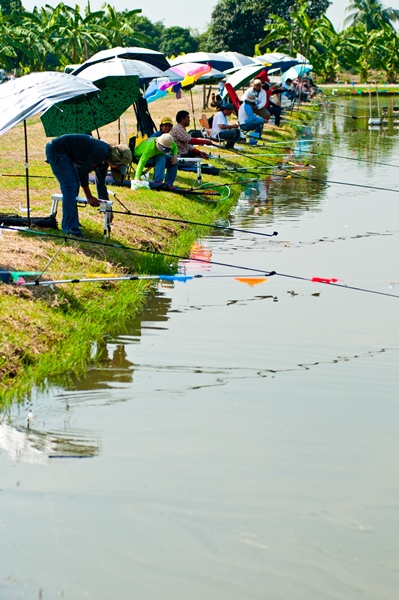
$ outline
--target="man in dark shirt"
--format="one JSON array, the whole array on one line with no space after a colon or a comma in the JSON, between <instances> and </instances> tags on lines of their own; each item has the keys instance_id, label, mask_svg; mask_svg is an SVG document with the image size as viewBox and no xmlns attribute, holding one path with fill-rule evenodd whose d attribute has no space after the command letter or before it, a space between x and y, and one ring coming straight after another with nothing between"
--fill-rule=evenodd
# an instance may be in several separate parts
<instances>
[{"instance_id":1,"label":"man in dark shirt","mask_svg":"<svg viewBox=\"0 0 399 600\"><path fill-rule=\"evenodd\" d=\"M91 192L89 185L89 173L95 171L96 188L99 199L108 201L108 195L105 180L109 166L115 180L121 182L132 161L132 152L127 146L110 144L87 135L75 134L68 134L54 139L46 145L46 158L56 178L58 179L63 197L63 206L62 229L64 233L70 234L83 238L80 228L76 200L81 186L89 204L93 206L99 206L99 201Z\"/></svg>"}]
</instances>

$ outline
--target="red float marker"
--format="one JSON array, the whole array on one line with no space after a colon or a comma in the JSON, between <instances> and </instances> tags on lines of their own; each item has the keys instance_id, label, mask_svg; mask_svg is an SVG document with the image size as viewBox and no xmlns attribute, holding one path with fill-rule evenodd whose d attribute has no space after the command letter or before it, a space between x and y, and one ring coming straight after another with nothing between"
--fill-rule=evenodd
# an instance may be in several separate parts
<instances>
[{"instance_id":1,"label":"red float marker","mask_svg":"<svg viewBox=\"0 0 399 600\"><path fill-rule=\"evenodd\" d=\"M330 278L312 277L311 281L314 282L324 283L327 284L334 283L338 282L338 279L334 278Z\"/></svg>"}]
</instances>

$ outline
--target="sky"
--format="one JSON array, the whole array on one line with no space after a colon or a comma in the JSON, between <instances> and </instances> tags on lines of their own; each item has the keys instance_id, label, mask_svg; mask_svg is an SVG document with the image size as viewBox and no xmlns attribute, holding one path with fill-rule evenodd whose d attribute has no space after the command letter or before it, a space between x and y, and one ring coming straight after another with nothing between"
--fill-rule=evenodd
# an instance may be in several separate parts
<instances>
[{"instance_id":1,"label":"sky","mask_svg":"<svg viewBox=\"0 0 399 600\"><path fill-rule=\"evenodd\" d=\"M142 14L154 22L163 20L165 27L176 26L197 29L200 33L205 31L207 25L210 21L212 11L218 0L202 0L198 3L190 3L185 0L152 0L137 0L133 2L129 0L106 0L119 11L126 9L141 8ZM327 16L338 30L342 29L345 16L345 10L350 0L334 0L327 12ZM41 7L48 3L53 7L59 4L59 0L22 0L24 8L31 12L35 6ZM100 9L105 0L90 0L91 11ZM399 9L399 0L383 1L384 6ZM66 5L73 6L78 2L65 0ZM79 0L79 4L82 8L87 4L87 0Z\"/></svg>"}]
</instances>

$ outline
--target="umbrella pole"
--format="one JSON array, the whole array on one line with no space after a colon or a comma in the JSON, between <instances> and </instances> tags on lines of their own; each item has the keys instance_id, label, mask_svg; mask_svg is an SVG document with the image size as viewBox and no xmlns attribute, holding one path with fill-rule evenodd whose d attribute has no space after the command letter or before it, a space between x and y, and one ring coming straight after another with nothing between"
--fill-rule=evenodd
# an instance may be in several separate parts
<instances>
[{"instance_id":1,"label":"umbrella pole","mask_svg":"<svg viewBox=\"0 0 399 600\"><path fill-rule=\"evenodd\" d=\"M118 119L118 144L122 143L121 142L121 125L120 116Z\"/></svg>"},{"instance_id":2,"label":"umbrella pole","mask_svg":"<svg viewBox=\"0 0 399 600\"><path fill-rule=\"evenodd\" d=\"M124 131L125 139L125 144L128 145L128 140L127 127L125 114L124 113L123 118Z\"/></svg>"},{"instance_id":3,"label":"umbrella pole","mask_svg":"<svg viewBox=\"0 0 399 600\"><path fill-rule=\"evenodd\" d=\"M26 188L27 210L28 226L30 229L31 225L30 208L29 183L29 173L28 156L28 152L27 131L26 120L24 120L24 128L25 150L25 166L26 184Z\"/></svg>"},{"instance_id":4,"label":"umbrella pole","mask_svg":"<svg viewBox=\"0 0 399 600\"><path fill-rule=\"evenodd\" d=\"M192 91L190 88L190 91L191 105L193 117L194 123L194 128L196 128L197 127L196 122L195 116L194 105Z\"/></svg>"}]
</instances>

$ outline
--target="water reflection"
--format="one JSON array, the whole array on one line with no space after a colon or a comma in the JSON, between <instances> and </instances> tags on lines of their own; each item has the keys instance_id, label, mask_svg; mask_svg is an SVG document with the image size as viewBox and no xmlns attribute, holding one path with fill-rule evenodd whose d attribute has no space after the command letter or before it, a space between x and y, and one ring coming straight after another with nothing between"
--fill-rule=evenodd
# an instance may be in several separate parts
<instances>
[{"instance_id":1,"label":"water reflection","mask_svg":"<svg viewBox=\"0 0 399 600\"><path fill-rule=\"evenodd\" d=\"M5 450L13 461L19 462L47 464L50 459L63 458L90 458L98 455L100 451L100 440L90 433L81 431L52 431L35 429L12 423L12 421L3 420L0 424L0 449Z\"/></svg>"}]
</instances>

